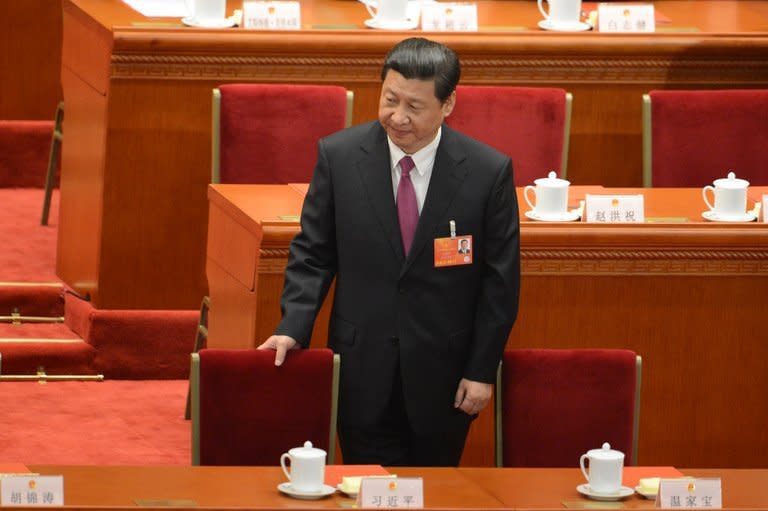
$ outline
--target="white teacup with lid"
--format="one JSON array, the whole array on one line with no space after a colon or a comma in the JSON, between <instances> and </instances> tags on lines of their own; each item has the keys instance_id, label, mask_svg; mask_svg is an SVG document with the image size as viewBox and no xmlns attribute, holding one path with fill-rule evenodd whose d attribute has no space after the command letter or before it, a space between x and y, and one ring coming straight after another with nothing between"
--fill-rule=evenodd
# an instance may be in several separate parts
<instances>
[{"instance_id":1,"label":"white teacup with lid","mask_svg":"<svg viewBox=\"0 0 768 511\"><path fill-rule=\"evenodd\" d=\"M306 441L302 447L292 448L288 452L281 455L280 462L282 468L286 476L290 481L292 489L298 492L319 492L323 489L326 452L321 449L313 447L311 441ZM290 460L290 473L286 465L286 460Z\"/></svg>"},{"instance_id":2,"label":"white teacup with lid","mask_svg":"<svg viewBox=\"0 0 768 511\"><path fill-rule=\"evenodd\" d=\"M735 218L742 217L746 214L748 181L736 177L734 172L729 172L726 178L717 179L713 182L714 186L709 185L702 187L702 195L705 203L714 214L724 218ZM714 204L710 203L707 193L708 189L712 191L714 196Z\"/></svg>"},{"instance_id":3,"label":"white teacup with lid","mask_svg":"<svg viewBox=\"0 0 768 511\"><path fill-rule=\"evenodd\" d=\"M590 491L596 494L602 494L609 495L619 493L622 487L623 468L625 455L621 452L610 448L610 444L607 442L603 444L601 449L593 449L584 454L580 458L580 467L589 485ZM588 473L584 462L588 460L589 471Z\"/></svg>"},{"instance_id":4,"label":"white teacup with lid","mask_svg":"<svg viewBox=\"0 0 768 511\"><path fill-rule=\"evenodd\" d=\"M377 24L382 28L387 28L391 25L405 22L407 20L408 0L378 0L375 10L369 1L364 2L366 8Z\"/></svg>"},{"instance_id":5,"label":"white teacup with lid","mask_svg":"<svg viewBox=\"0 0 768 511\"><path fill-rule=\"evenodd\" d=\"M524 196L525 200L537 216L544 218L556 218L561 217L567 213L568 199L568 193L570 182L566 180L558 178L556 172L550 171L547 178L539 178L534 181L535 186L529 185L524 188ZM535 195L535 204L531 202L528 191L533 191Z\"/></svg>"}]
</instances>

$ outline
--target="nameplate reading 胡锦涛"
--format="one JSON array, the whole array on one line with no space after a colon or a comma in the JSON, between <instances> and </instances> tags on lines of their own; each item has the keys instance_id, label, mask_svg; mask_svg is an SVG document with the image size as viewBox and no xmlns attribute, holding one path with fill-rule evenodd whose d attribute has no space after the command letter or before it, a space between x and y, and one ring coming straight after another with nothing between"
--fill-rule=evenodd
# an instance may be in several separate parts
<instances>
[{"instance_id":1,"label":"nameplate reading \u80e1\u9526\u6d9b","mask_svg":"<svg viewBox=\"0 0 768 511\"><path fill-rule=\"evenodd\" d=\"M33 476L19 475L0 478L0 505L5 506L27 507L50 506L64 506L63 476L59 475L43 476Z\"/></svg>"},{"instance_id":2,"label":"nameplate reading \u80e1\u9526\u6d9b","mask_svg":"<svg viewBox=\"0 0 768 511\"><path fill-rule=\"evenodd\" d=\"M644 223L644 195L595 195L587 194L585 199L586 219L587 223Z\"/></svg>"},{"instance_id":3,"label":"nameplate reading \u80e1\u9526\u6d9b","mask_svg":"<svg viewBox=\"0 0 768 511\"><path fill-rule=\"evenodd\" d=\"M696 508L717 509L722 507L721 478L704 478L698 479L692 478L690 479L661 479L659 483L659 490L656 502L656 507L668 509L692 509Z\"/></svg>"},{"instance_id":4,"label":"nameplate reading \u80e1\u9526\u6d9b","mask_svg":"<svg viewBox=\"0 0 768 511\"><path fill-rule=\"evenodd\" d=\"M361 481L356 505L361 508L423 508L424 504L423 491L423 478L397 478L363 477Z\"/></svg>"},{"instance_id":5,"label":"nameplate reading \u80e1\u9526\u6d9b","mask_svg":"<svg viewBox=\"0 0 768 511\"><path fill-rule=\"evenodd\" d=\"M421 11L422 30L427 31L478 31L477 10L477 5L473 3L446 3L428 2L421 5Z\"/></svg>"},{"instance_id":6,"label":"nameplate reading \u80e1\u9526\u6d9b","mask_svg":"<svg viewBox=\"0 0 768 511\"><path fill-rule=\"evenodd\" d=\"M651 4L623 4L601 3L598 6L598 30L601 32L622 32L626 33L631 32L655 32L655 23L654 6Z\"/></svg>"},{"instance_id":7,"label":"nameplate reading \u80e1\u9526\u6d9b","mask_svg":"<svg viewBox=\"0 0 768 511\"><path fill-rule=\"evenodd\" d=\"M301 30L300 10L300 3L297 1L252 1L246 0L243 5L243 25L245 29L266 30Z\"/></svg>"}]
</instances>

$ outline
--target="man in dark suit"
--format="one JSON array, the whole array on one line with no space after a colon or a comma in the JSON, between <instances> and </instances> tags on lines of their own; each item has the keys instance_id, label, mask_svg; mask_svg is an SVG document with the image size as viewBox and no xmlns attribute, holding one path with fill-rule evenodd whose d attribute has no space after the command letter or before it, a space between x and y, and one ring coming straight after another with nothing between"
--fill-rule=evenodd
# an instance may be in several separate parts
<instances>
[{"instance_id":1,"label":"man in dark suit","mask_svg":"<svg viewBox=\"0 0 768 511\"><path fill-rule=\"evenodd\" d=\"M454 52L443 45L417 37L400 42L387 55L383 69L378 121L350 128L320 140L316 168L302 209L301 230L291 245L282 298L283 319L273 335L260 348L276 349L276 364L281 365L287 350L309 345L314 320L335 275L336 285L328 339L328 346L342 356L338 429L344 462L354 464L376 463L385 465L454 466L459 463L471 419L488 404L498 363L517 313L519 286L519 231L518 212L510 158L443 125L454 106L461 66ZM474 256L469 264L440 265L435 255L440 239L456 236L473 239Z\"/></svg>"}]
</instances>

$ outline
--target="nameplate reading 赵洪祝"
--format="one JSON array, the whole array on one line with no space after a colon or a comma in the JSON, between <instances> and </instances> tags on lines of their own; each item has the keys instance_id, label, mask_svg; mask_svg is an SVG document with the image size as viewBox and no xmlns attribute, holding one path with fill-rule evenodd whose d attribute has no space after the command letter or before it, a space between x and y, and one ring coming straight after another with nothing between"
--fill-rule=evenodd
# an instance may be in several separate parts
<instances>
[{"instance_id":1,"label":"nameplate reading \u8d75\u6d2a\u795d","mask_svg":"<svg viewBox=\"0 0 768 511\"><path fill-rule=\"evenodd\" d=\"M362 477L357 502L357 507L364 508L424 508L423 489L423 478L398 478Z\"/></svg>"},{"instance_id":2,"label":"nameplate reading \u8d75\u6d2a\u795d","mask_svg":"<svg viewBox=\"0 0 768 511\"><path fill-rule=\"evenodd\" d=\"M656 507L668 509L692 509L696 508L717 509L722 507L721 478L702 478L700 479L661 479L656 503Z\"/></svg>"},{"instance_id":3,"label":"nameplate reading \u8d75\u6d2a\u795d","mask_svg":"<svg viewBox=\"0 0 768 511\"><path fill-rule=\"evenodd\" d=\"M243 25L245 29L266 30L301 30L301 25L300 14L301 10L299 1L266 1L246 0L243 5Z\"/></svg>"},{"instance_id":4,"label":"nameplate reading \u8d75\u6d2a\u795d","mask_svg":"<svg viewBox=\"0 0 768 511\"><path fill-rule=\"evenodd\" d=\"M598 30L601 32L655 32L655 23L654 8L653 4L623 4L601 3L598 6Z\"/></svg>"},{"instance_id":5,"label":"nameplate reading \u8d75\u6d2a\u795d","mask_svg":"<svg viewBox=\"0 0 768 511\"><path fill-rule=\"evenodd\" d=\"M427 31L478 31L477 10L477 5L473 3L448 3L429 2L421 4L421 11L422 30Z\"/></svg>"},{"instance_id":6,"label":"nameplate reading \u8d75\u6d2a\u795d","mask_svg":"<svg viewBox=\"0 0 768 511\"><path fill-rule=\"evenodd\" d=\"M36 506L64 506L63 476L59 475L51 476L31 476L19 475L6 477L0 480L0 505L5 506L27 507Z\"/></svg>"},{"instance_id":7,"label":"nameplate reading \u8d75\u6d2a\u795d","mask_svg":"<svg viewBox=\"0 0 768 511\"><path fill-rule=\"evenodd\" d=\"M585 198L586 220L589 223L644 223L644 195L595 195L587 194Z\"/></svg>"}]
</instances>

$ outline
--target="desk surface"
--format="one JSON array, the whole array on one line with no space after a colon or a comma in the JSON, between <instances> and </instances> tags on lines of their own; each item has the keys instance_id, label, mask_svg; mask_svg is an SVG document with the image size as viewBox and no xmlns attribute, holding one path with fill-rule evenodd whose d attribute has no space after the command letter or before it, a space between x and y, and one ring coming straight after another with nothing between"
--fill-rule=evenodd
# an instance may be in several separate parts
<instances>
[{"instance_id":1,"label":"desk surface","mask_svg":"<svg viewBox=\"0 0 768 511\"><path fill-rule=\"evenodd\" d=\"M198 467L182 466L160 467L94 466L33 466L29 469L42 474L63 474L65 483L65 503L71 507L92 506L98 508L132 507L138 505L171 506L185 508L246 508L303 509L350 508L353 501L338 493L317 501L298 501L280 494L275 487L286 480L279 467ZM588 504L592 502L577 494L575 486L584 482L579 469L405 468L390 468L391 473L406 477L424 477L426 508L491 509L497 508L534 509L563 509L563 502ZM685 475L722 478L724 508L735 508L768 509L768 470L714 470L682 469ZM653 508L653 502L634 494L620 503L622 508Z\"/></svg>"}]
</instances>

